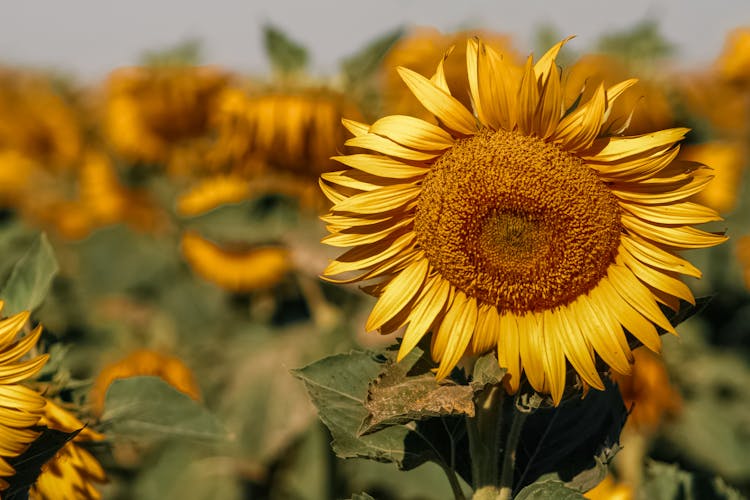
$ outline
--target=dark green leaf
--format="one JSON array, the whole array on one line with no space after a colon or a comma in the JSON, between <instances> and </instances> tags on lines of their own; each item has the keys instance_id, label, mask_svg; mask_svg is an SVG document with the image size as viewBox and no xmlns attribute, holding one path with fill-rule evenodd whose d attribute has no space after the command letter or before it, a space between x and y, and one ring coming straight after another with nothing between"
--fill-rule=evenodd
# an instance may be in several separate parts
<instances>
[{"instance_id":1,"label":"dark green leaf","mask_svg":"<svg viewBox=\"0 0 750 500\"><path fill-rule=\"evenodd\" d=\"M267 55L274 69L283 73L288 73L303 70L307 64L308 60L307 50L300 44L291 39L279 29L271 25L267 25L263 26L264 43Z\"/></svg>"},{"instance_id":2,"label":"dark green leaf","mask_svg":"<svg viewBox=\"0 0 750 500\"><path fill-rule=\"evenodd\" d=\"M583 500L585 497L578 491L568 488L563 482L554 480L546 480L529 485L522 489L514 498L517 500L546 500L550 499L561 500Z\"/></svg>"},{"instance_id":3,"label":"dark green leaf","mask_svg":"<svg viewBox=\"0 0 750 500\"><path fill-rule=\"evenodd\" d=\"M475 363L472 375L472 380L470 384L473 391L478 391L483 390L486 386L499 384L502 380L506 373L505 369L500 367L496 355L492 352L479 358Z\"/></svg>"},{"instance_id":4,"label":"dark green leaf","mask_svg":"<svg viewBox=\"0 0 750 500\"><path fill-rule=\"evenodd\" d=\"M59 269L53 250L45 234L41 234L21 259L15 265L8 280L3 289L1 296L5 303L3 311L5 315L14 314L23 311L33 311L41 304L48 292L52 281Z\"/></svg>"},{"instance_id":5,"label":"dark green leaf","mask_svg":"<svg viewBox=\"0 0 750 500\"><path fill-rule=\"evenodd\" d=\"M469 386L459 385L450 380L438 383L428 364L421 361L423 352L416 347L400 362L396 362L393 351L388 353L388 358L379 377L372 382L364 405L369 412L360 429L360 434L368 434L392 425L407 423L414 420L423 420L428 418L461 414L470 416L474 415L473 392Z\"/></svg>"},{"instance_id":6,"label":"dark green leaf","mask_svg":"<svg viewBox=\"0 0 750 500\"><path fill-rule=\"evenodd\" d=\"M296 375L305 383L309 394L318 409L320 418L329 429L333 437L332 447L340 458L364 458L395 463L401 468L409 470L431 460L437 461L460 470L464 474L468 474L468 458L466 454L465 424L463 417L444 417L432 418L424 421L393 425L367 435L360 435L359 430L363 421L370 414L364 404L371 382L379 376L385 368L387 356L355 351L348 354L340 354L323 359L296 371Z\"/></svg>"},{"instance_id":7,"label":"dark green leaf","mask_svg":"<svg viewBox=\"0 0 750 500\"><path fill-rule=\"evenodd\" d=\"M704 474L691 473L680 469L675 465L667 464L649 460L646 467L646 476L641 488L641 494L643 498L651 498L663 500L739 500L743 498L740 493L728 486L721 478L708 476Z\"/></svg>"},{"instance_id":8,"label":"dark green leaf","mask_svg":"<svg viewBox=\"0 0 750 500\"><path fill-rule=\"evenodd\" d=\"M15 473L12 477L4 479L10 484L3 493L3 497L7 500L19 500L27 498L28 490L36 481L41 472L41 468L67 443L76 437L81 429L68 433L43 427L39 436L21 455L6 460L15 469Z\"/></svg>"},{"instance_id":9,"label":"dark green leaf","mask_svg":"<svg viewBox=\"0 0 750 500\"><path fill-rule=\"evenodd\" d=\"M207 440L220 440L227 439L227 434L223 426L212 413L188 396L178 391L159 377L147 376L137 376L114 381L107 392L105 402L105 409L102 420L110 433L122 437L141 440L145 438L178 437L184 439Z\"/></svg>"},{"instance_id":10,"label":"dark green leaf","mask_svg":"<svg viewBox=\"0 0 750 500\"><path fill-rule=\"evenodd\" d=\"M553 473L569 486L584 491L597 484L606 472L606 465L618 450L619 435L626 418L626 411L618 388L614 384L608 383L605 391L590 390L585 398L576 397L564 400L558 408L540 408L528 417L524 426L517 451L516 474L516 489L528 485L544 474Z\"/></svg>"}]
</instances>

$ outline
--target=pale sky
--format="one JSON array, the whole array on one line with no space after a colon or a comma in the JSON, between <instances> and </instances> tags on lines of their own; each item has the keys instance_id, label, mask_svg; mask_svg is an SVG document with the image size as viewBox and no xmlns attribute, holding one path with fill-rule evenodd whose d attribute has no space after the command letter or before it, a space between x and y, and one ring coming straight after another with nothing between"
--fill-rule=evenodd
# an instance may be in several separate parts
<instances>
[{"instance_id":1,"label":"pale sky","mask_svg":"<svg viewBox=\"0 0 750 500\"><path fill-rule=\"evenodd\" d=\"M354 52L369 40L400 25L433 26L445 31L466 27L478 27L515 35L517 48L523 52L531 51L531 34L539 23L553 23L562 34L577 34L572 47L579 50L589 46L600 34L627 27L648 18L658 19L665 37L678 46L681 61L689 65L711 61L720 52L726 33L737 26L750 25L750 0L473 0L376 0L272 0L268 1L231 0L4 0L0 19L0 62L38 66L50 66L87 79L99 78L115 67L135 63L144 50L164 48L189 38L202 40L204 61L243 71L264 72L267 66L262 46L261 26L269 21L308 47L314 71L323 74L333 72L341 58Z\"/></svg>"}]
</instances>

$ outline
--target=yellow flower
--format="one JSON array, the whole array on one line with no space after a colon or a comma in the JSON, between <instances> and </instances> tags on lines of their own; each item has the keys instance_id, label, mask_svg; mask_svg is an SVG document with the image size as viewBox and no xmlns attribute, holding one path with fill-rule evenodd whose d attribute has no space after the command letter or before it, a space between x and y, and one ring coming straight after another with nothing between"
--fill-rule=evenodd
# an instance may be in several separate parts
<instances>
[{"instance_id":1,"label":"yellow flower","mask_svg":"<svg viewBox=\"0 0 750 500\"><path fill-rule=\"evenodd\" d=\"M730 213L736 208L740 186L746 162L746 149L741 141L715 141L706 143L690 145L683 148L679 156L681 160L710 164L713 170L714 180L702 191L696 195L695 200L712 208L721 213Z\"/></svg>"},{"instance_id":2,"label":"yellow flower","mask_svg":"<svg viewBox=\"0 0 750 500\"><path fill-rule=\"evenodd\" d=\"M139 349L119 361L106 365L98 374L91 389L90 398L93 411L96 415L101 415L104 409L106 392L113 381L134 376L158 376L178 390L196 400L200 400L200 389L189 367L177 357L166 355L149 349Z\"/></svg>"},{"instance_id":3,"label":"yellow flower","mask_svg":"<svg viewBox=\"0 0 750 500\"><path fill-rule=\"evenodd\" d=\"M51 401L47 400L43 416L39 424L49 428L66 432L71 432L82 429L74 439L63 446L58 453L43 466L41 473L29 492L29 498L33 500L77 500L81 499L92 500L102 498L95 484L106 482L106 474L96 458L78 443L100 440L105 437L87 427L75 416Z\"/></svg>"},{"instance_id":4,"label":"yellow flower","mask_svg":"<svg viewBox=\"0 0 750 500\"><path fill-rule=\"evenodd\" d=\"M631 375L614 374L613 379L617 382L627 409L632 409L627 420L626 427L642 431L653 431L660 425L665 416L675 415L681 408L682 400L679 394L670 384L668 374L661 358L656 354L644 348L639 348L633 351L635 360Z\"/></svg>"},{"instance_id":5,"label":"yellow flower","mask_svg":"<svg viewBox=\"0 0 750 500\"><path fill-rule=\"evenodd\" d=\"M23 453L31 442L35 440L40 433L32 427L37 426L42 415L45 401L41 395L21 383L36 374L47 361L48 355L34 356L23 361L19 361L35 347L42 331L41 325L19 339L18 335L23 329L29 318L29 312L22 312L0 321L0 490L6 489L8 483L1 478L12 476L15 472L7 460Z\"/></svg>"},{"instance_id":6,"label":"yellow flower","mask_svg":"<svg viewBox=\"0 0 750 500\"><path fill-rule=\"evenodd\" d=\"M717 62L718 71L721 76L727 81L744 85L750 84L750 25L733 30L726 39L724 49Z\"/></svg>"},{"instance_id":7,"label":"yellow flower","mask_svg":"<svg viewBox=\"0 0 750 500\"><path fill-rule=\"evenodd\" d=\"M383 105L385 113L394 114L405 114L429 120L433 120L433 115L423 109L412 94L404 89L401 79L395 67L403 66L422 74L430 72L443 57L447 50L453 50L452 57L444 60L443 67L448 86L452 89L454 96L466 107L470 106L466 65L462 62L465 58L465 40L474 36L482 38L485 44L509 57L514 61L518 60L516 52L512 48L512 41L510 36L479 31L475 32L463 31L444 35L434 28L418 27L394 45L383 60Z\"/></svg>"},{"instance_id":8,"label":"yellow flower","mask_svg":"<svg viewBox=\"0 0 750 500\"><path fill-rule=\"evenodd\" d=\"M227 250L206 239L194 232L190 231L185 233L182 238L182 248L183 256L195 273L204 279L231 291L238 292L246 292L270 287L280 282L291 268L291 263L288 252L284 248L270 247L236 250Z\"/></svg>"},{"instance_id":9,"label":"yellow flower","mask_svg":"<svg viewBox=\"0 0 750 500\"><path fill-rule=\"evenodd\" d=\"M675 333L658 303L677 309L680 299L694 303L693 295L678 275L700 276L699 270L673 253L675 249L708 247L723 242L726 237L694 229L691 225L721 219L713 210L684 200L702 189L711 178L705 167L674 161L687 128L670 129L639 136L622 136L603 128L616 98L636 81L629 80L607 87L599 85L591 98L572 110L565 110L556 57L563 41L534 64L531 56L521 68L479 41L469 40L466 57L473 114L451 95L441 63L431 79L401 67L398 72L418 99L437 118L440 127L410 116L387 116L370 125L346 121L354 137L346 143L373 152L335 157L351 169L322 174L321 186L334 205L324 219L331 234L322 240L332 246L354 247L329 264L323 273L330 281L346 283L378 278L367 290L379 297L365 328L390 333L406 325L398 359L403 358L428 332L433 331L431 353L438 365L437 378L446 377L465 353L481 353L496 348L500 364L508 370L508 390L516 391L523 370L532 387L560 402L565 386L567 361L587 385L600 389L604 387L595 365L597 355L616 372L630 374L633 360L626 331L655 352L661 348L658 328Z\"/></svg>"},{"instance_id":10,"label":"yellow flower","mask_svg":"<svg viewBox=\"0 0 750 500\"><path fill-rule=\"evenodd\" d=\"M12 149L36 161L48 170L57 171L68 169L77 159L83 147L83 136L78 112L69 98L54 88L54 84L48 77L27 72L20 72L0 69L0 150Z\"/></svg>"},{"instance_id":11,"label":"yellow flower","mask_svg":"<svg viewBox=\"0 0 750 500\"><path fill-rule=\"evenodd\" d=\"M137 67L120 69L111 74L106 89L105 131L108 139L117 152L130 161L137 162L167 164L172 161L174 155L184 154L183 147L191 150L208 134L216 100L227 82L227 76L214 67L168 66L164 67Z\"/></svg>"},{"instance_id":12,"label":"yellow flower","mask_svg":"<svg viewBox=\"0 0 750 500\"><path fill-rule=\"evenodd\" d=\"M596 487L584 494L584 498L591 500L632 500L634 497L632 488L626 484L621 483L617 483L611 475L607 475L603 481L599 483Z\"/></svg>"},{"instance_id":13,"label":"yellow flower","mask_svg":"<svg viewBox=\"0 0 750 500\"><path fill-rule=\"evenodd\" d=\"M647 81L639 81L622 93L612 105L610 113L610 122L605 124L605 130L609 125L620 126L628 119L628 133L632 135L653 132L671 126L673 122L673 115L670 103L662 85ZM571 106L580 96L583 102L591 99L601 83L607 88L629 77L627 66L613 57L602 55L589 55L581 58L566 71L563 79L565 83L564 93L566 106Z\"/></svg>"},{"instance_id":14,"label":"yellow flower","mask_svg":"<svg viewBox=\"0 0 750 500\"><path fill-rule=\"evenodd\" d=\"M223 204L241 202L250 195L250 185L248 181L240 176L225 175L207 178L202 180L187 191L181 194L177 201L177 213L183 216L194 216L211 210Z\"/></svg>"},{"instance_id":15,"label":"yellow flower","mask_svg":"<svg viewBox=\"0 0 750 500\"><path fill-rule=\"evenodd\" d=\"M339 121L344 114L358 114L357 109L340 94L324 89L312 89L255 95L248 94L238 89L230 89L222 94L216 115L217 141L211 150L210 161L217 169L245 172L260 166L267 166L274 171L280 169L295 172L313 178L335 165L329 158L342 149L346 132Z\"/></svg>"}]
</instances>

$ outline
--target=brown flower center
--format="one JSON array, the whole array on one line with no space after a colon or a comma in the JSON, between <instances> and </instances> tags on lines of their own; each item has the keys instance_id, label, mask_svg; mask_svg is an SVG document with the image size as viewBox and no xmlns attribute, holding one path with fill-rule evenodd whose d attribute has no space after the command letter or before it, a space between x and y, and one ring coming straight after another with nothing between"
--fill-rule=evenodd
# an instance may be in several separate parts
<instances>
[{"instance_id":1,"label":"brown flower center","mask_svg":"<svg viewBox=\"0 0 750 500\"><path fill-rule=\"evenodd\" d=\"M432 265L454 286L482 302L517 313L536 312L569 303L595 286L614 260L620 239L620 210L616 199L592 169L586 167L579 158L537 138L506 131L485 131L475 136L460 140L438 160L424 182L415 220L417 238Z\"/></svg>"}]
</instances>

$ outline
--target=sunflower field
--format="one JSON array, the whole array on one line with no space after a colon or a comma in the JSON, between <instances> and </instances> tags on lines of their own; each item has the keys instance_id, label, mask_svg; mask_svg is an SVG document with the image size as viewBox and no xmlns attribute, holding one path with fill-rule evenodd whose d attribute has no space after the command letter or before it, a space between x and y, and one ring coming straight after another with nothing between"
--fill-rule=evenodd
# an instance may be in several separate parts
<instances>
[{"instance_id":1,"label":"sunflower field","mask_svg":"<svg viewBox=\"0 0 750 500\"><path fill-rule=\"evenodd\" d=\"M263 31L269 74L247 74L203 62L200 44L192 41L143 54L140 65L115 69L102 81L84 82L41 68L0 65L0 495L4 500L131 499L358 499L741 499L750 495L750 135L750 25L728 32L720 57L701 68L680 70L673 47L649 21L585 45L549 27L539 30L535 47L524 47L510 34L474 30L446 33L430 28L397 28L357 48L329 75L312 74L307 48L270 24Z\"/></svg>"}]
</instances>

